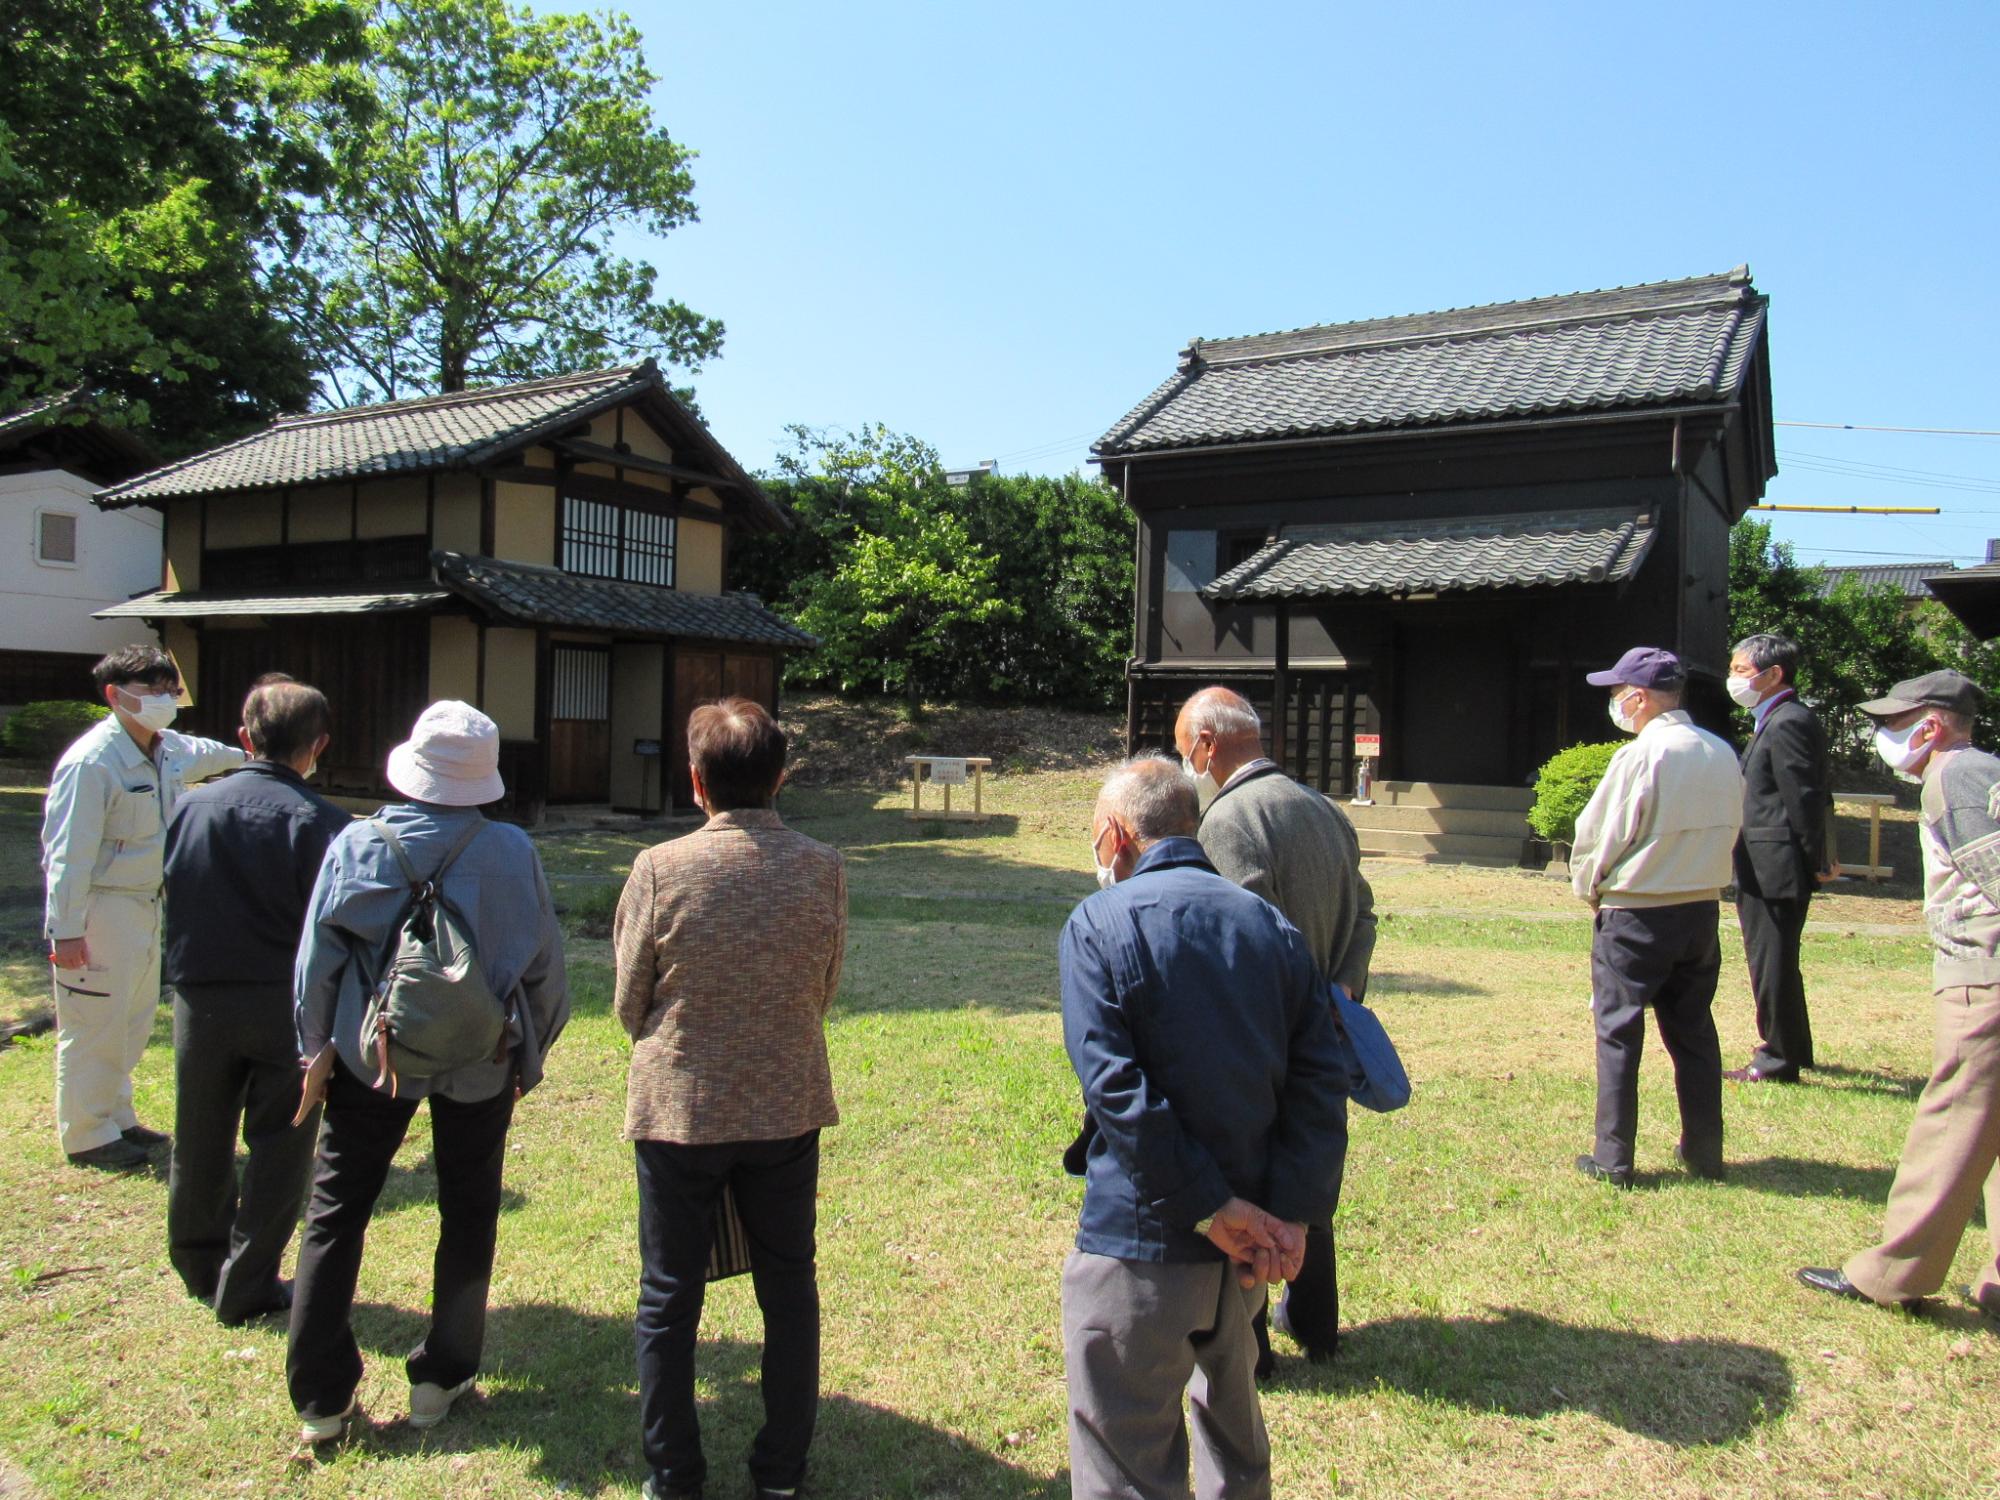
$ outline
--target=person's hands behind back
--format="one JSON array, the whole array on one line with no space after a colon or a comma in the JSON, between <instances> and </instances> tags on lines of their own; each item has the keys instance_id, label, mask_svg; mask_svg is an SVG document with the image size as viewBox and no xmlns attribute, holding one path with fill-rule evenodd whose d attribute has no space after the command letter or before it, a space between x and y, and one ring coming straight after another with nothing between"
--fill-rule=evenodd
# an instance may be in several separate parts
<instances>
[{"instance_id":1,"label":"person's hands behind back","mask_svg":"<svg viewBox=\"0 0 2000 1500\"><path fill-rule=\"evenodd\" d=\"M1207 1230L1207 1237L1236 1264L1239 1283L1247 1288L1263 1283L1277 1283L1296 1276L1302 1264L1305 1245L1305 1227L1301 1224L1289 1223L1240 1198L1231 1198L1216 1212Z\"/></svg>"}]
</instances>

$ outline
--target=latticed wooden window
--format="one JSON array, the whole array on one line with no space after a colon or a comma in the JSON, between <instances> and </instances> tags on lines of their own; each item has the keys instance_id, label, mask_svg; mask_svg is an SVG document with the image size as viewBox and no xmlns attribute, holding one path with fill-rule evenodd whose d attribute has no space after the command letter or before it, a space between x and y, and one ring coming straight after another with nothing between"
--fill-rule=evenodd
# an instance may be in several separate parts
<instances>
[{"instance_id":1,"label":"latticed wooden window","mask_svg":"<svg viewBox=\"0 0 2000 1500\"><path fill-rule=\"evenodd\" d=\"M589 576L671 587L674 582L676 518L604 502L565 496L560 556L563 570Z\"/></svg>"}]
</instances>

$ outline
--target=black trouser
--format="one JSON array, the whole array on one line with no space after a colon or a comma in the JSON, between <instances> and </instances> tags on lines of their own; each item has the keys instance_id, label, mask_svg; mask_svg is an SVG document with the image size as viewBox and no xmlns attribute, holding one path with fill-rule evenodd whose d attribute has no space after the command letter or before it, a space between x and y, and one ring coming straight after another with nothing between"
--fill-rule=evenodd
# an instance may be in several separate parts
<instances>
[{"instance_id":1,"label":"black trouser","mask_svg":"<svg viewBox=\"0 0 2000 1500\"><path fill-rule=\"evenodd\" d=\"M286 1370L294 1409L310 1419L344 1412L360 1380L362 1364L350 1317L368 1222L419 1101L380 1094L336 1062L329 1084L312 1193L298 1259ZM430 1101L441 1232L435 1254L431 1323L425 1338L405 1363L410 1382L452 1387L476 1374L483 1342L487 1297L496 1242L506 1137L515 1101L511 1086L488 1100L466 1103L433 1096Z\"/></svg>"},{"instance_id":2,"label":"black trouser","mask_svg":"<svg viewBox=\"0 0 2000 1500\"><path fill-rule=\"evenodd\" d=\"M1308 1224L1303 1264L1297 1277L1287 1284L1282 1300L1284 1319L1293 1336L1309 1356L1323 1358L1335 1355L1338 1345L1338 1310L1337 1259L1331 1224ZM1260 1309L1252 1323L1257 1342L1259 1366L1266 1364L1270 1349L1268 1305Z\"/></svg>"},{"instance_id":3,"label":"black trouser","mask_svg":"<svg viewBox=\"0 0 2000 1500\"><path fill-rule=\"evenodd\" d=\"M273 986L221 985L177 987L173 1006L176 1091L176 1111L167 1214L170 1259L192 1295L211 1302L223 1322L236 1322L277 1305L280 1260L298 1222L312 1160L317 1114L296 1128L291 1124L302 1088L289 984ZM248 1156L239 1183L235 1153L239 1122Z\"/></svg>"},{"instance_id":4,"label":"black trouser","mask_svg":"<svg viewBox=\"0 0 2000 1500\"><path fill-rule=\"evenodd\" d=\"M1687 1163L1698 1171L1720 1170L1722 1163L1721 1057L1711 1010L1719 971L1718 902L1711 900L1648 908L1599 910L1592 949L1593 1007L1596 1023L1597 1092L1595 1161L1609 1171L1631 1170L1638 1110L1638 1085L1647 1007L1654 1011L1661 1037L1673 1062L1682 1128L1681 1147Z\"/></svg>"},{"instance_id":5,"label":"black trouser","mask_svg":"<svg viewBox=\"0 0 2000 1500\"><path fill-rule=\"evenodd\" d=\"M1811 1031L1800 965L1801 940L1811 896L1787 900L1772 900L1745 892L1739 895L1737 904L1755 1001L1756 1017L1761 1044L1750 1062L1760 1071L1795 1077L1799 1069L1814 1066Z\"/></svg>"},{"instance_id":6,"label":"black trouser","mask_svg":"<svg viewBox=\"0 0 2000 1500\"><path fill-rule=\"evenodd\" d=\"M818 1130L795 1138L698 1146L646 1140L636 1142L642 1280L635 1328L644 1454L665 1490L699 1487L706 1475L695 1402L694 1346L705 1294L713 1212L725 1182L730 1186L749 1247L753 1282L764 1325L761 1386L766 1421L754 1440L749 1466L754 1485L770 1489L796 1488L803 1477L818 1408L820 1321L815 1255Z\"/></svg>"}]
</instances>

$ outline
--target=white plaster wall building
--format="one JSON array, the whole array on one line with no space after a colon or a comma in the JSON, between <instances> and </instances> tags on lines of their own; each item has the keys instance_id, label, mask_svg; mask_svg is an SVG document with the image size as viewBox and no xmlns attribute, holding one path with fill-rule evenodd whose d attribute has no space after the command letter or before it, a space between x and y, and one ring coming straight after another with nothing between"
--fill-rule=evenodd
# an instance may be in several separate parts
<instances>
[{"instance_id":1,"label":"white plaster wall building","mask_svg":"<svg viewBox=\"0 0 2000 1500\"><path fill-rule=\"evenodd\" d=\"M127 643L157 644L157 635L138 619L94 619L97 612L159 587L163 576L163 527L160 515L143 509L107 511L90 503L97 489L151 466L155 455L137 436L89 418L78 397L70 393L0 418L0 714L27 702L90 696L89 668L100 656Z\"/></svg>"}]
</instances>

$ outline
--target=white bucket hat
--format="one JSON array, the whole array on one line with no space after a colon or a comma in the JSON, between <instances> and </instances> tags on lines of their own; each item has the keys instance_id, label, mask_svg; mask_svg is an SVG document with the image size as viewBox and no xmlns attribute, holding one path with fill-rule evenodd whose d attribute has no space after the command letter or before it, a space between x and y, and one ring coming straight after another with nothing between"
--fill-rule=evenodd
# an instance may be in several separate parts
<instances>
[{"instance_id":1,"label":"white bucket hat","mask_svg":"<svg viewBox=\"0 0 2000 1500\"><path fill-rule=\"evenodd\" d=\"M461 701L447 700L431 704L418 718L408 740L389 751L386 777L395 789L414 800L453 807L478 806L498 801L506 790L498 770L499 732L496 723L486 714Z\"/></svg>"}]
</instances>

